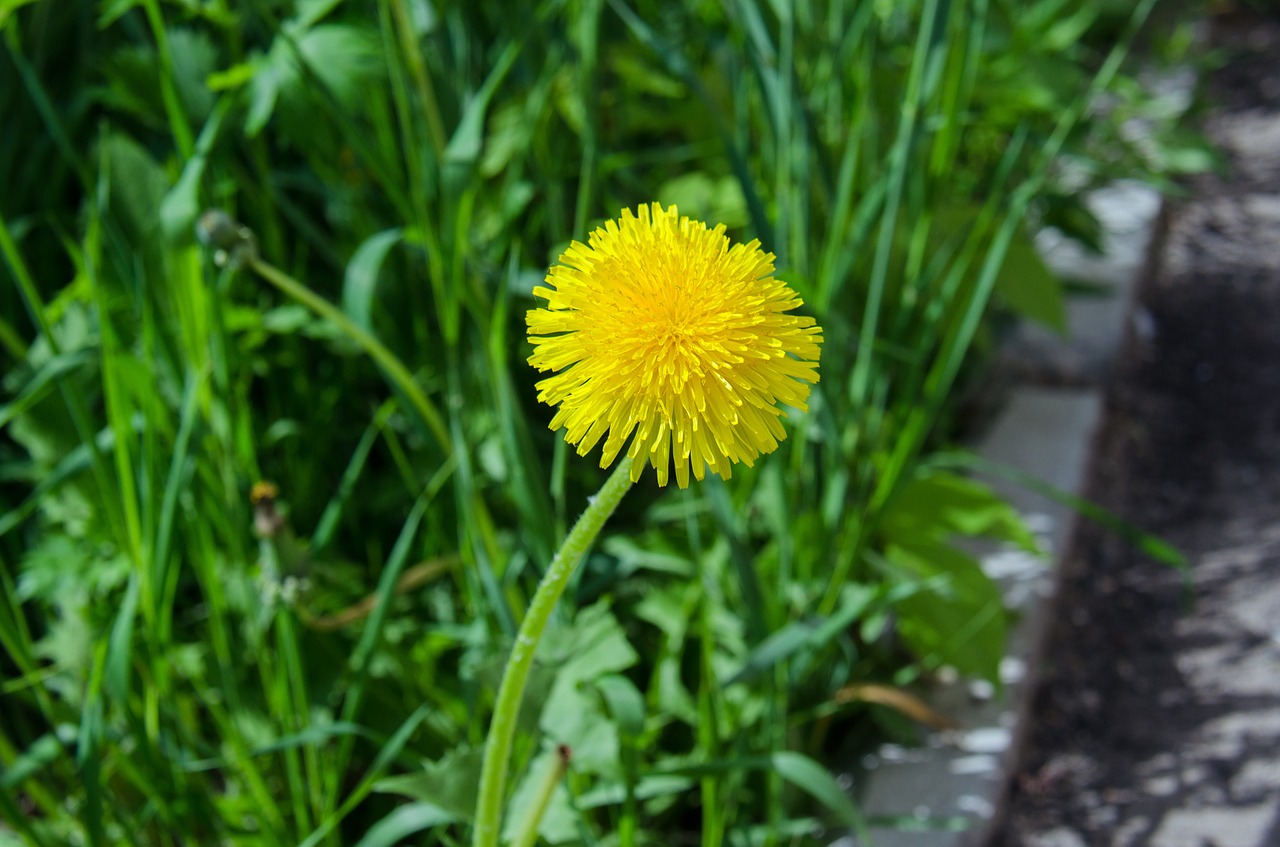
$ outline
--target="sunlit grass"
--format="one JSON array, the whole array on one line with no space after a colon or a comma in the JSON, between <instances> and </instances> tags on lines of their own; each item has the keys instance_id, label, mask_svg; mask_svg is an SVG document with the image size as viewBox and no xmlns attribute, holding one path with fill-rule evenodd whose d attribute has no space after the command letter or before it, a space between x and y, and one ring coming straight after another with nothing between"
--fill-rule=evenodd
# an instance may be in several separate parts
<instances>
[{"instance_id":1,"label":"sunlit grass","mask_svg":"<svg viewBox=\"0 0 1280 847\"><path fill-rule=\"evenodd\" d=\"M821 381L776 453L686 493L638 485L567 592L533 667L532 699L517 728L509 821L545 800L540 834L546 842L782 843L825 826L863 827L856 805L818 763L905 725L891 710L835 697L846 685L913 678L945 664L990 677L1002 653L1003 619L993 585L948 540L972 528L1028 545L1015 516L985 491L928 461L951 440L956 388L991 339L993 305L1006 304L1052 323L1062 304L1052 277L1005 261L1044 222L1074 219L1046 201L1064 157L1096 177L1143 173L1144 161L1117 129L1123 114L1091 111L1108 90L1138 99L1119 65L1150 2L1116 23L1089 0L789 4L566 0L521 7L394 0L371 7L336 3L73 4L42 0L0 13L0 160L9 181L0 202L0 649L0 831L34 844L465 844L496 681L540 574L603 475L588 462L570 462L535 391L523 321L549 265L568 243L620 209L656 199L761 244L824 330ZM258 259L220 266L194 234L206 208L221 208L253 233ZM275 519L250 503L250 486L267 478L280 489ZM573 752L560 787L544 792L562 743Z\"/></svg>"}]
</instances>

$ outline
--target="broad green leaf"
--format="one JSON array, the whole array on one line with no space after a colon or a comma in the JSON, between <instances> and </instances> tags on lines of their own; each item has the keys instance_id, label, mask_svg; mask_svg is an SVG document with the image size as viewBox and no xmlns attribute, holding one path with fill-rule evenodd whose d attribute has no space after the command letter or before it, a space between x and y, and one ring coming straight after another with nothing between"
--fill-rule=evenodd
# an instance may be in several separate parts
<instances>
[{"instance_id":1,"label":"broad green leaf","mask_svg":"<svg viewBox=\"0 0 1280 847\"><path fill-rule=\"evenodd\" d=\"M572 751L575 771L617 777L621 748L618 725L604 713L601 702L581 687L567 685L559 677L543 711L539 726L549 739L566 746Z\"/></svg>"},{"instance_id":2,"label":"broad green leaf","mask_svg":"<svg viewBox=\"0 0 1280 847\"><path fill-rule=\"evenodd\" d=\"M1067 328L1064 296L1061 282L1047 266L1032 243L1024 237L1014 239L1009 245L1006 257L995 282L995 291L1008 307L1021 316L1040 323L1061 334L1066 334Z\"/></svg>"},{"instance_id":3,"label":"broad green leaf","mask_svg":"<svg viewBox=\"0 0 1280 847\"><path fill-rule=\"evenodd\" d=\"M685 685L682 679L679 658L674 655L667 655L657 661L650 697L656 700L654 711L663 715L678 719L692 726L697 726L699 721L696 701L692 693Z\"/></svg>"},{"instance_id":4,"label":"broad green leaf","mask_svg":"<svg viewBox=\"0 0 1280 847\"><path fill-rule=\"evenodd\" d=\"M592 694L588 684L605 675L614 674L635 664L638 657L607 605L602 602L580 611L567 631L559 627L547 633L539 651L541 659L549 652L559 666L541 714L540 727L551 739L571 747L577 770L596 773L611 773L617 765L620 746L617 725L604 713L600 699Z\"/></svg>"},{"instance_id":5,"label":"broad green leaf","mask_svg":"<svg viewBox=\"0 0 1280 847\"><path fill-rule=\"evenodd\" d=\"M430 804L454 816L456 820L470 820L473 816L483 757L482 748L457 748L433 763L426 764L422 772L385 778L375 783L374 790L383 793L397 794Z\"/></svg>"},{"instance_id":6,"label":"broad green leaf","mask_svg":"<svg viewBox=\"0 0 1280 847\"><path fill-rule=\"evenodd\" d=\"M255 63L250 81L249 94L249 106L244 128L245 135L250 139L254 138L261 132L273 115L283 85L290 72L289 66L273 52L266 57L259 57Z\"/></svg>"},{"instance_id":7,"label":"broad green leaf","mask_svg":"<svg viewBox=\"0 0 1280 847\"><path fill-rule=\"evenodd\" d=\"M635 616L650 624L669 639L677 643L682 642L689 627L689 611L687 607L687 598L683 596L686 592L682 586L672 586L668 588L646 592L643 598L634 608Z\"/></svg>"},{"instance_id":8,"label":"broad green leaf","mask_svg":"<svg viewBox=\"0 0 1280 847\"><path fill-rule=\"evenodd\" d=\"M219 51L207 33L201 30L179 27L168 32L169 50L173 65L173 83L181 100L187 118L197 124L207 120L214 106L215 94L205 84L206 79L213 73L217 63Z\"/></svg>"},{"instance_id":9,"label":"broad green leaf","mask_svg":"<svg viewBox=\"0 0 1280 847\"><path fill-rule=\"evenodd\" d=\"M931 666L951 665L963 674L979 676L998 685L998 668L1005 649L1006 613L998 589L975 560L942 542L921 538L901 541L886 546L885 559L907 575L923 583L923 589L898 601L898 629L907 645Z\"/></svg>"},{"instance_id":10,"label":"broad green leaf","mask_svg":"<svg viewBox=\"0 0 1280 847\"><path fill-rule=\"evenodd\" d=\"M105 158L110 178L112 210L116 221L123 224L135 249L151 252L156 250L157 242L153 237L160 225L158 211L169 188L169 179L164 170L141 144L121 133L111 132L103 141Z\"/></svg>"},{"instance_id":11,"label":"broad green leaf","mask_svg":"<svg viewBox=\"0 0 1280 847\"><path fill-rule=\"evenodd\" d=\"M517 102L507 104L494 110L488 122L489 130L484 142L484 147L479 166L479 173L487 178L495 176L500 173L518 156L526 152L531 129L528 124L525 104Z\"/></svg>"},{"instance_id":12,"label":"broad green leaf","mask_svg":"<svg viewBox=\"0 0 1280 847\"><path fill-rule=\"evenodd\" d=\"M1016 510L981 482L937 470L930 470L927 474L911 480L891 499L882 519L882 534L891 541L927 536L942 539L952 534L974 537L988 537L1013 543L1030 552L1040 552L1038 544Z\"/></svg>"},{"instance_id":13,"label":"broad green leaf","mask_svg":"<svg viewBox=\"0 0 1280 847\"><path fill-rule=\"evenodd\" d=\"M173 241L192 238L194 224L201 210L198 194L205 167L206 160L204 156L196 156L189 160L178 181L166 195L159 210L159 215L166 237Z\"/></svg>"},{"instance_id":14,"label":"broad green leaf","mask_svg":"<svg viewBox=\"0 0 1280 847\"><path fill-rule=\"evenodd\" d=\"M596 679L594 684L604 700L610 716L622 732L634 737L643 733L645 718L645 704L643 696L631 681L622 675L610 674Z\"/></svg>"},{"instance_id":15,"label":"broad green leaf","mask_svg":"<svg viewBox=\"0 0 1280 847\"><path fill-rule=\"evenodd\" d=\"M312 89L317 80L344 107L354 109L358 106L365 86L377 67L377 54L372 41L365 33L353 27L340 24L321 24L305 30L292 23L284 27L265 56L258 58L250 89L250 106L245 126L246 135L256 136L273 116L278 105L287 110L282 119L314 120L314 104L317 94ZM306 73L299 65L299 60L306 63Z\"/></svg>"},{"instance_id":16,"label":"broad green leaf","mask_svg":"<svg viewBox=\"0 0 1280 847\"><path fill-rule=\"evenodd\" d=\"M1222 167L1224 160L1222 154L1214 148L1206 138L1185 130L1171 132L1152 140L1149 153L1156 167L1164 171L1175 174L1191 174L1207 172Z\"/></svg>"},{"instance_id":17,"label":"broad green leaf","mask_svg":"<svg viewBox=\"0 0 1280 847\"><path fill-rule=\"evenodd\" d=\"M402 843L410 836L432 827L455 822L456 816L427 801L417 801L396 809L374 824L355 845L355 847L393 847Z\"/></svg>"},{"instance_id":18,"label":"broad green leaf","mask_svg":"<svg viewBox=\"0 0 1280 847\"><path fill-rule=\"evenodd\" d=\"M228 102L224 107L212 112L197 141L195 154L185 165L178 181L163 199L159 213L164 232L170 240L179 242L190 241L193 237L193 227L202 208L199 197L201 182L204 176L209 152L217 138L223 118L227 111Z\"/></svg>"},{"instance_id":19,"label":"broad green leaf","mask_svg":"<svg viewBox=\"0 0 1280 847\"><path fill-rule=\"evenodd\" d=\"M127 699L134 624L139 600L140 584L138 572L134 571L123 601L117 613L108 642L104 683L105 690L117 702L123 704Z\"/></svg>"},{"instance_id":20,"label":"broad green leaf","mask_svg":"<svg viewBox=\"0 0 1280 847\"><path fill-rule=\"evenodd\" d=\"M571 625L554 627L547 633L539 647L539 659L559 666L558 676L570 684L592 680L602 675L621 671L636 663L638 656L606 602L600 602L578 612Z\"/></svg>"},{"instance_id":21,"label":"broad green leaf","mask_svg":"<svg viewBox=\"0 0 1280 847\"><path fill-rule=\"evenodd\" d=\"M646 569L679 577L691 577L695 569L694 564L686 557L674 552L662 552L666 539L658 533L653 533L643 538L641 543L622 535L609 537L600 545L603 550L618 559L625 574L629 574L638 569Z\"/></svg>"},{"instance_id":22,"label":"broad green leaf","mask_svg":"<svg viewBox=\"0 0 1280 847\"><path fill-rule=\"evenodd\" d=\"M857 829L862 829L863 821L861 813L852 799L839 785L835 778L827 769L808 757L792 751L780 751L772 754L770 758L773 767L784 779L803 790L829 810L842 825Z\"/></svg>"},{"instance_id":23,"label":"broad green leaf","mask_svg":"<svg viewBox=\"0 0 1280 847\"><path fill-rule=\"evenodd\" d=\"M399 228L392 228L371 236L360 245L352 256L345 271L342 294L342 308L356 324L367 332L373 333L372 311L379 275L384 261L391 248L401 241L404 232Z\"/></svg>"},{"instance_id":24,"label":"broad green leaf","mask_svg":"<svg viewBox=\"0 0 1280 847\"><path fill-rule=\"evenodd\" d=\"M320 24L306 30L297 40L297 47L307 65L309 72L319 79L344 107L356 108L365 94L365 85L376 70L380 59L373 41L365 31L345 24ZM291 103L306 109L315 100L304 88L309 83L297 71L285 79L283 94Z\"/></svg>"}]
</instances>

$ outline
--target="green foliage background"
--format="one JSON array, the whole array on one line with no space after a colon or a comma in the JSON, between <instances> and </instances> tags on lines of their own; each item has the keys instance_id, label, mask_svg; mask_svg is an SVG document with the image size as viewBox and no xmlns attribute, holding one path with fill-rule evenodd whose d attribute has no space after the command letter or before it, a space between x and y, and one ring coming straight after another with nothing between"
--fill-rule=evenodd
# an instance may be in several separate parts
<instances>
[{"instance_id":1,"label":"green foliage background","mask_svg":"<svg viewBox=\"0 0 1280 847\"><path fill-rule=\"evenodd\" d=\"M448 844L465 842L483 733L500 666L535 580L602 473L545 429L552 411L537 405L522 322L533 289L562 248L623 208L656 199L761 241L827 333L810 413L790 415L788 441L754 468L680 492L640 482L585 565L543 650L514 769L520 780L507 821L517 835L561 743L574 757L537 830L547 843L770 843L816 840L822 826L865 827L855 805L816 759L908 728L903 716L840 694L863 682L903 686L943 664L993 679L1003 646L1004 613L993 585L951 541L967 534L1033 544L1013 513L979 485L946 470L961 386L1009 311L1062 328L1062 291L1029 244L1036 229L1053 225L1088 243L1098 237L1079 192L1118 175L1161 180L1208 164L1207 154L1120 64L1150 7L1090 0L858 2L547 0L535 3L323 0L0 0L0 363L0 844ZM199 213L221 207L254 232L261 257L343 311L347 323L241 269L218 267L194 239ZM289 530L258 540L248 490L260 478L277 483ZM361 346L367 333L407 368L417 392ZM1140 143L1124 128L1136 117L1151 129ZM1179 29L1158 44L1174 54L1186 41Z\"/></svg>"}]
</instances>

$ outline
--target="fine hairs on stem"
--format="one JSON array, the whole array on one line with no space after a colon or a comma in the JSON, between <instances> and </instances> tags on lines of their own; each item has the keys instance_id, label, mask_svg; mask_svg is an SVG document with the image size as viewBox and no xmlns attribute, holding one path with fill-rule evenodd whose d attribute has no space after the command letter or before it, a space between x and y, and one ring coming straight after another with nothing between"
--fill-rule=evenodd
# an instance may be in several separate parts
<instances>
[{"instance_id":1,"label":"fine hairs on stem","mask_svg":"<svg viewBox=\"0 0 1280 847\"><path fill-rule=\"evenodd\" d=\"M504 671L486 741L475 816L474 847L496 847L499 841L506 783L517 719L535 652L552 613L577 565L631 486L631 459L623 458L570 531L539 585L521 624Z\"/></svg>"}]
</instances>

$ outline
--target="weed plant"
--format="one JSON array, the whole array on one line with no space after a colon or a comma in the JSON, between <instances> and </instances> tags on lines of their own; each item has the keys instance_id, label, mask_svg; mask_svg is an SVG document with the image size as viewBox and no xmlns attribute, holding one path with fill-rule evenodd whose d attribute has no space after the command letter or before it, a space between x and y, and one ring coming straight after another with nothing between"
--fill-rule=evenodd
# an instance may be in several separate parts
<instances>
[{"instance_id":1,"label":"weed plant","mask_svg":"<svg viewBox=\"0 0 1280 847\"><path fill-rule=\"evenodd\" d=\"M1062 327L1062 287L1037 260L1030 238L1045 225L1096 240L1080 191L1116 175L1166 180L1206 155L1121 65L1152 2L1121 12L1103 0L947 0L794 2L307 0L0 0L0 363L0 844L380 845L466 842L495 684L536 581L603 472L571 455L537 402L523 320L550 262L600 221L654 199L761 243L825 330L820 382L779 450L749 468L678 491L641 479L569 589L539 654L516 742L507 836L586 844L816 844L824 827L868 826L832 774L860 744L908 730L905 686L943 666L995 680L1006 624L998 592L953 538L981 534L1034 546L1012 511L979 485L947 469L958 387L992 343L1000 309ZM262 262L219 265L194 234L207 207L251 232ZM1126 129L1137 116L1152 128L1140 143Z\"/></svg>"}]
</instances>

